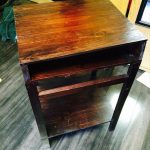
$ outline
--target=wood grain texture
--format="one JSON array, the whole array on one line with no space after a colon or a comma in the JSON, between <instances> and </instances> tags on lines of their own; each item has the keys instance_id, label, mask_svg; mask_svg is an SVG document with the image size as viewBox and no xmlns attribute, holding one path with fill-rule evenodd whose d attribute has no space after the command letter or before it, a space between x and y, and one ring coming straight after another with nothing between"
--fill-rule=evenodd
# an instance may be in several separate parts
<instances>
[{"instance_id":1,"label":"wood grain texture","mask_svg":"<svg viewBox=\"0 0 150 150\"><path fill-rule=\"evenodd\" d=\"M105 86L117 84L125 82L128 78L128 76L126 75L122 75L118 76L115 76L104 78L88 81L74 84L73 84L66 86L59 87L47 90L42 90L44 91L39 92L39 97L43 97L41 98L47 97L45 98L49 97L49 99L54 98L61 97L66 95L70 95L80 91L95 87L105 87Z\"/></svg>"},{"instance_id":2,"label":"wood grain texture","mask_svg":"<svg viewBox=\"0 0 150 150\"><path fill-rule=\"evenodd\" d=\"M24 81L18 60L17 46L16 43L13 43L9 41L10 42L0 42L0 77L2 80L2 82L0 82L0 150L38 150L36 149L46 150L46 147L50 145L48 144L43 144L40 138L40 136L35 120L26 90L24 85ZM33 142L36 145L32 145Z\"/></svg>"},{"instance_id":3,"label":"wood grain texture","mask_svg":"<svg viewBox=\"0 0 150 150\"><path fill-rule=\"evenodd\" d=\"M108 48L113 46L126 44L144 40L146 40L142 33L137 30L128 20L124 18L118 10L112 5L110 1L106 0L79 0L77 1L69 1L57 2L45 4L35 4L20 6L14 8L18 41L19 55L20 63L28 63L55 58L58 58L73 55L88 52L96 50L101 50L104 48Z\"/></svg>"},{"instance_id":4,"label":"wood grain texture","mask_svg":"<svg viewBox=\"0 0 150 150\"><path fill-rule=\"evenodd\" d=\"M134 55L135 50L137 50L139 54L141 49L133 47L134 43L132 46L116 47L102 52L98 52L90 53L78 56L73 56L66 59L67 58L57 59L59 60L54 60L43 62L36 63L32 64L29 65L29 68L31 76L31 80L34 81L38 81L43 80L48 78L61 77L69 77L69 76L81 73L88 72L99 69L107 68L116 66L128 64L139 60L135 53ZM120 51L120 49L122 50L124 51ZM114 51L114 53L111 52Z\"/></svg>"},{"instance_id":5,"label":"wood grain texture","mask_svg":"<svg viewBox=\"0 0 150 150\"><path fill-rule=\"evenodd\" d=\"M0 41L0 78L2 78L2 82L0 84L0 118L2 118L0 121L0 150L51 150L48 148L46 149L46 143L41 142L39 133L31 107L29 99L24 85L24 81L18 61L17 45L9 42L5 43ZM149 150L150 144L149 140L150 138L150 100L150 89L142 84L135 80L132 88L116 128L114 132L107 132L108 130L109 123L104 124L100 126L84 130L76 133L70 134L51 140L51 149L54 150L136 150ZM120 89L120 85L109 88L106 88L101 91L99 95L107 95L107 97L110 101L110 105L112 106L117 98L118 93ZM121 67L114 70L113 74L116 73L125 73L125 67ZM137 76L141 75L142 71L139 71ZM106 93L109 92L109 95Z\"/></svg>"},{"instance_id":6,"label":"wood grain texture","mask_svg":"<svg viewBox=\"0 0 150 150\"><path fill-rule=\"evenodd\" d=\"M119 138L122 137L127 137L125 136L132 132L133 134L132 130L137 132L140 133L137 127L136 130L134 126L131 131L129 126L128 130L131 132L127 132L126 128L116 128L122 131L120 132L117 130L116 129L114 133L107 132L107 125L102 126L99 128L94 128L87 130L79 132L78 134L73 134L75 135L73 136L78 135L74 138L74 142L71 138L71 137L74 137L70 135L62 137L63 138L59 140L61 141L61 145L59 145L59 142L52 144L52 148L55 149L65 149L63 150L69 149L73 150L74 149L79 149L77 150L83 149L81 150L86 149L108 149L129 149L129 147L131 147L133 149L135 148L135 144L131 146L130 146L130 142L131 140L126 143L124 141L124 139ZM86 50L79 49L80 51L74 51L74 48L73 51L71 49L71 54L69 53L68 52L65 56L82 53L80 52L82 51L84 52L91 51L91 50L92 49L87 49L91 46L89 46L85 47L87 48ZM139 142L138 147L136 144L136 149L138 149L142 148L143 143L143 139L141 140L138 138L136 134L135 135L135 141L137 141ZM133 36L138 37L138 40L134 38L135 41L131 41L133 40L131 37L130 42L136 42L140 39L141 40L145 40L145 39L142 35L140 36ZM111 92L109 96L108 94L109 100L112 100L116 99L112 93ZM92 41L91 45L92 45L92 42L96 48L92 50L92 51L94 50L101 49L103 48L99 48L99 44L97 45ZM93 5L90 6L89 3L85 3L82 1L83 4L80 5L87 7L85 8L90 7ZM73 8L75 7L78 11L77 6L77 5L71 2L72 3L68 2L64 5L68 4L71 5L76 5L71 8ZM4 144L6 145L2 147L5 149L7 149L7 140L6 142L2 139ZM17 142L21 145L22 145L22 143L20 144L18 141L13 145L13 149L16 147L18 148L18 145L16 146ZM142 133L140 134L144 135L145 134L147 130L142 130ZM110 34L114 31L112 31L105 37L111 38ZM128 43L126 37L125 40L127 42L120 43L120 45ZM25 145L29 148L24 148L27 149L31 149L31 147L29 147L29 143ZM118 135L116 139L120 141L114 142L116 135ZM65 11L69 12L66 10L61 9L64 15L65 13ZM147 100L144 101L147 103L143 106L147 106L146 104L149 104ZM45 60L50 58L48 58L42 57L45 59L40 59L41 60ZM86 139L82 141L84 142L79 142L82 140L80 140L81 138ZM99 40L101 39L96 37L95 34L94 35L95 39L99 39ZM110 102L110 105L114 105L114 102ZM148 122L145 121L146 126L148 126ZM128 33L126 28L124 33ZM69 49L68 47L68 50L63 52L65 53L70 50ZM43 148L35 147L37 148L33 148L34 149L38 149ZM119 91L120 87L117 88L117 85L116 88L119 89L115 91ZM131 135L127 136L130 140ZM110 46L115 46L114 42L113 44L111 43L112 45ZM111 89L109 90L112 91L115 89L115 88ZM136 122L136 124L136 125L140 125L138 127L141 125ZM22 148L23 150L24 146L23 146L19 148L21 149ZM70 38L68 43L72 41ZM84 46L86 45L85 42L83 42ZM121 136L117 133L122 133ZM146 138L147 137L150 135L146 134ZM35 61L39 61L39 59L34 60ZM71 37L69 32L69 36L66 37ZM85 133L85 135L83 136L82 137L83 133ZM86 36L82 36L84 40L84 38ZM34 40L38 41L38 38ZM90 40L86 40L89 42L90 44ZM62 55L59 55L59 57L62 57ZM2 124L2 127L4 127L4 124ZM94 133L95 136L94 137L92 133ZM100 141L104 141L105 143L105 144L102 142ZM123 145L123 147L121 143L125 143ZM61 33L63 33L65 32L62 32L60 29ZM81 43L81 41L79 45L80 47ZM100 130L103 128L105 130ZM98 32L98 37L99 37L99 33ZM57 58L55 57L50 57L53 58ZM78 4L82 2L80 0L80 2ZM92 34L92 37L94 40L93 36ZM120 39L118 35L119 41ZM111 42L113 41L109 40L107 41L111 41ZM129 111L129 107L128 105L128 109ZM134 108L136 107L132 107L132 109ZM98 133L102 133L101 135ZM73 13L71 12L72 13L68 15L70 15ZM91 32L93 33L95 33L96 32ZM66 40L65 36L64 39ZM65 141L67 141L68 142L63 142ZM104 34L106 32L105 30ZM123 37L122 40L124 40ZM29 54L28 56L31 54L27 53ZM46 53L45 57L47 55ZM34 62L33 61L29 61L32 62ZM138 97L134 98L137 99L137 98ZM85 131L86 131L87 131L86 134ZM88 132L89 130L91 132ZM57 139L58 142L59 139ZM11 147L8 148L11 149ZM80 6L79 9L80 11ZM94 28L93 30L95 31ZM85 32L88 33L90 32ZM14 110L16 111L15 108ZM62 139L65 138L64 140ZM86 143L86 148L85 146ZM76 1L75 3L77 3ZM70 10L68 11L70 12ZM28 12L27 10L26 12ZM71 31L73 31L72 29ZM84 35L86 35L85 33ZM29 42L28 44L30 44ZM73 47L75 47L74 45ZM37 52L36 54L38 54ZM143 96L145 96L144 94ZM148 118L147 120L149 120ZM23 133L22 135L24 135ZM140 37L142 38L139 38ZM119 45L119 42L118 43ZM109 43L108 44L109 46ZM71 46L72 48L72 45ZM57 52L58 54L58 51ZM73 52L75 53L72 53ZM142 93L141 94L142 96ZM135 111L136 113L136 110ZM132 124L132 121L131 122Z\"/></svg>"},{"instance_id":7,"label":"wood grain texture","mask_svg":"<svg viewBox=\"0 0 150 150\"><path fill-rule=\"evenodd\" d=\"M40 100L44 117L46 121L46 126L48 134L48 137L55 137L62 134L76 131L101 124L101 123L105 123L110 121L112 116L113 110L109 102L109 100L104 97L100 96L100 92L103 90L99 88L95 88L93 89L87 89L78 93L70 95L60 97L56 99L49 99L49 97L40 97Z\"/></svg>"}]
</instances>

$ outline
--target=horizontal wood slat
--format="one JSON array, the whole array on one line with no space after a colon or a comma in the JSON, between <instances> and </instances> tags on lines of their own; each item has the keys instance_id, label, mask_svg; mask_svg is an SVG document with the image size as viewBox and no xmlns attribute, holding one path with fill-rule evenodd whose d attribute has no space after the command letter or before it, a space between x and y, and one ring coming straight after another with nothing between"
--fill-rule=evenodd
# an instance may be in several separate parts
<instances>
[{"instance_id":1,"label":"horizontal wood slat","mask_svg":"<svg viewBox=\"0 0 150 150\"><path fill-rule=\"evenodd\" d=\"M102 57L95 57L97 56L91 57L91 55L88 59L84 60L84 58L80 57L77 59L72 58L72 59L64 61L54 62L44 62L44 63L40 65L41 64L35 65L37 64L33 64L32 69L30 72L32 80L33 81L38 81L52 78L57 77L65 77L73 75L80 73L84 73L84 72L96 70L106 68L122 65L130 64L131 63L136 60L135 59L134 56L119 56L109 57L105 55ZM114 54L110 54L108 55L112 55Z\"/></svg>"},{"instance_id":2,"label":"horizontal wood slat","mask_svg":"<svg viewBox=\"0 0 150 150\"><path fill-rule=\"evenodd\" d=\"M41 105L43 114L45 119L47 132L49 138L58 136L64 134L80 130L80 129L84 129L93 126L98 125L111 121L111 118L114 110L110 102L111 96L106 96L106 91L102 88L97 87L97 88L92 89L90 88L81 92L75 94L69 95L68 95L54 99L44 98L40 98Z\"/></svg>"},{"instance_id":3,"label":"horizontal wood slat","mask_svg":"<svg viewBox=\"0 0 150 150\"><path fill-rule=\"evenodd\" d=\"M114 76L101 79L94 80L80 83L75 84L67 86L60 87L52 89L39 92L39 96L43 98L45 97L54 98L67 95L76 93L77 92L78 92L83 89L96 86L106 86L116 84L123 83L128 77L128 75L120 75L118 76Z\"/></svg>"}]
</instances>

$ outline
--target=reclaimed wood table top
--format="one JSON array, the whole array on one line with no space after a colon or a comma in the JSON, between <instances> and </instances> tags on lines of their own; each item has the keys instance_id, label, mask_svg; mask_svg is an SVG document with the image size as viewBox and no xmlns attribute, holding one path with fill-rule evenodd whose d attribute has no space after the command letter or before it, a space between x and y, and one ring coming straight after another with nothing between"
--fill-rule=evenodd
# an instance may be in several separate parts
<instances>
[{"instance_id":1,"label":"reclaimed wood table top","mask_svg":"<svg viewBox=\"0 0 150 150\"><path fill-rule=\"evenodd\" d=\"M135 28L135 26L130 23L113 5L110 1L106 0L78 0L76 1L72 1L54 2L43 4L31 4L18 6L14 7L14 10L16 27L18 43L19 59L21 64L27 64L35 62L58 58L90 52L97 50L103 50L110 47L146 40L142 33Z\"/></svg>"}]
</instances>

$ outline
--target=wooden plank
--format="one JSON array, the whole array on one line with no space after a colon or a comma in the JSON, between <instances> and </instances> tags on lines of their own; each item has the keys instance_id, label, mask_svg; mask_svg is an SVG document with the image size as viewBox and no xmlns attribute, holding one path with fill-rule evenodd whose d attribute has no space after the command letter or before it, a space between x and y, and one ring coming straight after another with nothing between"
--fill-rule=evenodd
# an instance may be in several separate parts
<instances>
[{"instance_id":1,"label":"wooden plank","mask_svg":"<svg viewBox=\"0 0 150 150\"><path fill-rule=\"evenodd\" d=\"M128 76L126 75L118 75L120 76L106 77L108 78L98 79L94 80L80 83L75 84L61 87L56 88L43 91L39 92L39 97L42 98L48 97L49 98L54 98L67 95L73 94L90 87L100 86L98 87L103 86L103 87L106 86L116 84L122 83L126 81L128 78Z\"/></svg>"},{"instance_id":2,"label":"wooden plank","mask_svg":"<svg viewBox=\"0 0 150 150\"><path fill-rule=\"evenodd\" d=\"M89 127L101 124L101 123L105 123L110 121L113 113L113 109L110 102L110 99L105 96L103 89L96 87L98 88L85 90L79 93L73 95L69 95L62 97L54 99L44 98L40 98L40 100L44 117L46 121L46 126L49 138L75 131Z\"/></svg>"},{"instance_id":3,"label":"wooden plank","mask_svg":"<svg viewBox=\"0 0 150 150\"><path fill-rule=\"evenodd\" d=\"M110 1L106 0L93 0L95 1L87 0L83 1L79 0L77 1L69 1L57 2L45 4L34 4L15 7L14 8L16 27L18 40L19 56L20 63L30 63L39 61L44 60L48 60L54 58L58 58L78 54L95 51L96 50L101 50L104 48L109 48L114 46L137 42L146 40L142 33L136 29L134 25L129 22L113 5Z\"/></svg>"},{"instance_id":4,"label":"wooden plank","mask_svg":"<svg viewBox=\"0 0 150 150\"><path fill-rule=\"evenodd\" d=\"M96 52L92 54L91 53L84 55L71 57L57 60L44 62L38 63L33 64L29 65L29 68L32 82L33 81L38 81L50 78L59 77L65 77L70 76L81 73L88 72L100 69L112 67L116 66L129 64L136 61L136 57L126 52L128 54L121 53L119 54L120 49L115 48L117 53L111 53L111 49L109 52L105 51L107 53L102 54L98 52ZM128 47L124 48L127 49L128 49Z\"/></svg>"},{"instance_id":5,"label":"wooden plank","mask_svg":"<svg viewBox=\"0 0 150 150\"><path fill-rule=\"evenodd\" d=\"M124 83L119 96L116 107L113 114L109 128L110 131L114 130L118 121L120 115L125 102L127 97L129 93L135 78L138 71L139 67L141 63L140 61L139 63L131 64L128 70L128 78L125 83Z\"/></svg>"},{"instance_id":6,"label":"wooden plank","mask_svg":"<svg viewBox=\"0 0 150 150\"><path fill-rule=\"evenodd\" d=\"M31 81L29 71L28 66L24 64L25 65L21 65L21 67L23 74L25 82L25 84L29 98L32 108L32 109L34 113L35 118L37 123L38 128L40 132L41 139L45 139L46 142L46 139L44 138L47 138L47 133L45 124L41 108L41 105L39 100L37 87L36 83Z\"/></svg>"}]
</instances>

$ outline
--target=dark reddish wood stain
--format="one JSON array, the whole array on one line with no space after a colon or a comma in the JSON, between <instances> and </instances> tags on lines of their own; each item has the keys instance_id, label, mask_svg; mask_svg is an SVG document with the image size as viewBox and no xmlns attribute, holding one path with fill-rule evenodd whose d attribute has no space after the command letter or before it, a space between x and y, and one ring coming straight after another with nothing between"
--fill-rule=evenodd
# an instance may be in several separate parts
<instances>
[{"instance_id":1,"label":"dark reddish wood stain","mask_svg":"<svg viewBox=\"0 0 150 150\"><path fill-rule=\"evenodd\" d=\"M108 99L99 96L100 88L95 88L97 89L90 89L79 92L73 95L70 95L54 99L42 98L40 98L42 109L46 122L46 126L48 133L48 137L54 137L62 134L67 133L74 131L75 131L103 123L108 122L112 119L111 118L113 111Z\"/></svg>"},{"instance_id":2,"label":"dark reddish wood stain","mask_svg":"<svg viewBox=\"0 0 150 150\"><path fill-rule=\"evenodd\" d=\"M109 67L121 65L126 64L128 64L135 61L137 56L131 51L130 53L129 49L133 50L131 49L133 48L129 46L125 46L121 49L124 51L120 51L120 48L117 48L117 47L109 49L109 51L101 52L96 52L73 57L70 57L66 59L62 59L44 62L45 63L37 63L31 64L30 63L29 68L32 68L30 72L32 77L32 81L36 81L43 80L48 78L61 77L65 77L73 75L78 73L96 70L97 69L109 68ZM111 53L111 51L114 51L114 53Z\"/></svg>"},{"instance_id":3,"label":"dark reddish wood stain","mask_svg":"<svg viewBox=\"0 0 150 150\"><path fill-rule=\"evenodd\" d=\"M105 122L111 121L109 128L110 130L114 130L122 109L138 70L141 62L146 42L146 40L142 33L140 32L125 18L121 14L108 0L79 0L75 1L70 1L56 2L45 4L35 4L20 6L14 8L16 26L18 41L19 58L26 84L27 89L31 103L41 135L50 137L74 131L99 124ZM99 99L98 94L90 98L89 93L94 94L93 88L98 89L99 86L106 86L119 83L123 83L123 85L116 108L111 119L112 111L105 103ZM71 77L82 73L91 73L91 78L87 81L75 83L59 87L48 89L41 88L41 81L46 81L50 79L56 80L57 77L65 78L67 81L71 75ZM97 70L99 69L112 68L119 65L126 65L127 63L130 66L127 74L100 79L96 79ZM87 91L92 89L91 93Z\"/></svg>"},{"instance_id":4,"label":"dark reddish wood stain","mask_svg":"<svg viewBox=\"0 0 150 150\"><path fill-rule=\"evenodd\" d=\"M71 94L82 90L87 89L91 87L98 87L96 86L100 87L100 86L102 87L110 85L122 83L126 81L128 77L127 75L121 75L119 76L109 77L102 79L98 79L90 81L79 83L67 86L60 87L52 89L39 92L39 97L49 97L49 99L59 97L66 95L70 95Z\"/></svg>"},{"instance_id":5,"label":"dark reddish wood stain","mask_svg":"<svg viewBox=\"0 0 150 150\"><path fill-rule=\"evenodd\" d=\"M145 40L145 38L128 20L124 18L112 4L107 0L101 0L103 1L95 0L79 0L75 2L68 1L57 2L46 4L35 5L35 4L14 7L17 34L20 59L20 63L29 63L47 59L56 58L83 53L95 50L118 45Z\"/></svg>"}]
</instances>

